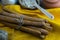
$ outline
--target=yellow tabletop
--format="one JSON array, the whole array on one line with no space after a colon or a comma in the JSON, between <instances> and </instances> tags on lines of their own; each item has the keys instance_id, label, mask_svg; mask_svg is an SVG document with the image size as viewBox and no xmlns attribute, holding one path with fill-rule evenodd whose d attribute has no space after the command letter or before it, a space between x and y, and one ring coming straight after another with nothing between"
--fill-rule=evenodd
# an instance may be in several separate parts
<instances>
[{"instance_id":1,"label":"yellow tabletop","mask_svg":"<svg viewBox=\"0 0 60 40\"><path fill-rule=\"evenodd\" d=\"M5 8L14 12L14 11L18 13L18 14L22 14L30 16L34 17L32 16L37 17L39 17L40 19L40 17L48 20L48 21L52 23L54 30L51 32L49 34L45 39L46 40L60 40L60 31L59 33L60 29L60 8L49 9L45 9L49 12L51 13L56 17L54 18L56 19L52 20L47 17L42 13L38 10L31 10L23 9L18 5L7 5L9 6L5 6ZM0 29L5 30L9 33L12 33L13 37L12 36L12 40L40 40L40 38L35 37L29 34L19 31L6 27L1 27ZM0 24L0 26L3 26L3 24Z\"/></svg>"}]
</instances>

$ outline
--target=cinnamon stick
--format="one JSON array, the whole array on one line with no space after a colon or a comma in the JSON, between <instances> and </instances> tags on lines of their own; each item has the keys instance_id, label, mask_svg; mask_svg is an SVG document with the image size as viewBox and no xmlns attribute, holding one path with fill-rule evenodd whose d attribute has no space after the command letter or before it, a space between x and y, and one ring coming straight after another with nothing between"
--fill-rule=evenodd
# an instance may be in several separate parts
<instances>
[{"instance_id":1,"label":"cinnamon stick","mask_svg":"<svg viewBox=\"0 0 60 40\"><path fill-rule=\"evenodd\" d=\"M30 26L26 26L26 27L31 28L37 30L39 30L42 34L47 35L48 35L48 31L44 29L35 27Z\"/></svg>"},{"instance_id":2,"label":"cinnamon stick","mask_svg":"<svg viewBox=\"0 0 60 40\"><path fill-rule=\"evenodd\" d=\"M45 35L42 35L40 30L37 30L33 28L34 29L27 27L21 26L18 30L29 33L36 36L41 38L45 38ZM5 24L5 25L10 27L16 29L19 25L9 23L4 21L0 21L1 23Z\"/></svg>"},{"instance_id":3,"label":"cinnamon stick","mask_svg":"<svg viewBox=\"0 0 60 40\"><path fill-rule=\"evenodd\" d=\"M3 14L3 15L12 17L16 18L20 18L21 15L23 18L23 19L33 21L42 22L40 21L48 22L48 21L41 18L30 17L22 14L17 14L16 12L12 12L7 10L7 11L8 12L4 11L5 9L1 12L3 13L0 13L1 14Z\"/></svg>"},{"instance_id":4,"label":"cinnamon stick","mask_svg":"<svg viewBox=\"0 0 60 40\"><path fill-rule=\"evenodd\" d=\"M50 26L45 24L45 22L36 22L25 20L22 21L23 25L34 26L40 27L51 30L53 28ZM21 20L14 18L6 16L0 15L0 20L2 20L8 22L19 24L21 24Z\"/></svg>"}]
</instances>

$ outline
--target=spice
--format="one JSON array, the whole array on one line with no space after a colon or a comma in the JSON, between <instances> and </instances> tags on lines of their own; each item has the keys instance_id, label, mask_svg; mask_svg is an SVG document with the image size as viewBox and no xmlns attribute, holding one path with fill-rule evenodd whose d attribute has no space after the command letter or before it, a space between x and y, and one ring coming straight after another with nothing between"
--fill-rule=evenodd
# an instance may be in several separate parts
<instances>
[{"instance_id":1,"label":"spice","mask_svg":"<svg viewBox=\"0 0 60 40\"><path fill-rule=\"evenodd\" d=\"M32 28L21 26L18 30L29 33L36 36L41 38L45 38L46 35L42 35L41 31L36 29L35 28L37 27L33 28ZM2 23L6 25L7 26L12 27L10 28L15 28L16 29L19 25L14 24L3 21L0 20L1 22Z\"/></svg>"},{"instance_id":2,"label":"spice","mask_svg":"<svg viewBox=\"0 0 60 40\"><path fill-rule=\"evenodd\" d=\"M0 12L0 14L7 16L13 17L16 18L20 18L21 15L23 18L23 19L33 21L37 21L38 22L43 21L48 22L48 21L41 18L30 17L22 14L18 14L20 15L14 13L10 13L8 10L7 12L3 10L1 14Z\"/></svg>"},{"instance_id":3,"label":"spice","mask_svg":"<svg viewBox=\"0 0 60 40\"><path fill-rule=\"evenodd\" d=\"M22 25L34 26L40 27L51 30L52 28L50 25L46 25L45 22L37 22L25 20L24 19L21 23L21 20L14 18L2 15L0 15L0 20L2 20L7 22L14 23L20 25L21 25L22 22Z\"/></svg>"}]
</instances>

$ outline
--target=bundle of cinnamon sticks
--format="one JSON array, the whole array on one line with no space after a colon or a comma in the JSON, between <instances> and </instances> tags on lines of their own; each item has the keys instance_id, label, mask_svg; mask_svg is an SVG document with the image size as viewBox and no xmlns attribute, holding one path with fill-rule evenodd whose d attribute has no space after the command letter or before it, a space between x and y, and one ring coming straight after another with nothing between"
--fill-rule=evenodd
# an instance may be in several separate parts
<instances>
[{"instance_id":1,"label":"bundle of cinnamon sticks","mask_svg":"<svg viewBox=\"0 0 60 40\"><path fill-rule=\"evenodd\" d=\"M48 30L52 30L52 27L50 23L46 20L45 19L32 17L21 14L16 14L16 12L12 12L9 10L3 9L1 13L0 14L0 22L4 24L6 25L4 26L9 26L10 27L24 32L29 33L41 38L45 38L46 34L47 36L49 32L48 31Z\"/></svg>"}]
</instances>

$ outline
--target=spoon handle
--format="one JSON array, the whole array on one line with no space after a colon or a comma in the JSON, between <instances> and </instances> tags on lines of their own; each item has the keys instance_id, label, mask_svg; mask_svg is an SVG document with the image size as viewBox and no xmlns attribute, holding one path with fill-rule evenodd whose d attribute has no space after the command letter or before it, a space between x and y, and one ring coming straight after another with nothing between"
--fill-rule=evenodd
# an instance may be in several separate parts
<instances>
[{"instance_id":1,"label":"spoon handle","mask_svg":"<svg viewBox=\"0 0 60 40\"><path fill-rule=\"evenodd\" d=\"M54 16L50 13L48 12L40 6L34 1L34 6L35 6L43 13L51 19L54 19Z\"/></svg>"}]
</instances>

